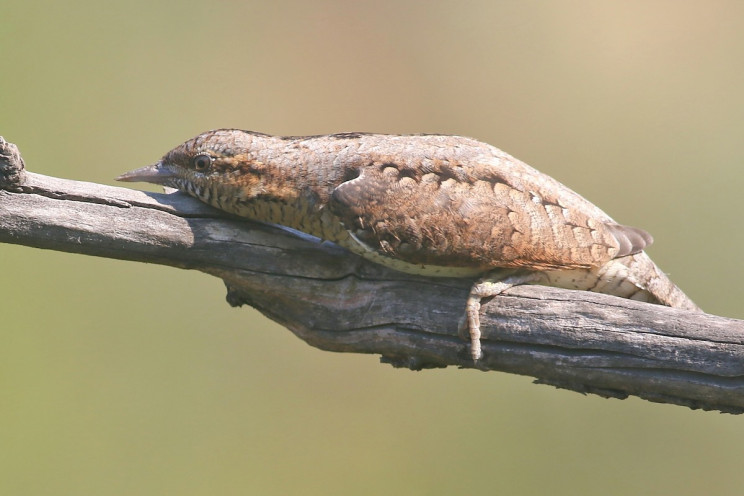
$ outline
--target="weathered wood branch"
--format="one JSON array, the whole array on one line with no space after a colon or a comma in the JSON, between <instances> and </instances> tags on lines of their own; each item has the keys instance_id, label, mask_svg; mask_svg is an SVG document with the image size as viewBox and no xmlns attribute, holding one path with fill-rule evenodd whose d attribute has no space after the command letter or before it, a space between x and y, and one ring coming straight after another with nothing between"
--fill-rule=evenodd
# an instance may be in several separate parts
<instances>
[{"instance_id":1,"label":"weathered wood branch","mask_svg":"<svg viewBox=\"0 0 744 496\"><path fill-rule=\"evenodd\" d=\"M423 278L399 273L366 261L334 245L273 226L262 225L231 217L182 194L155 194L102 185L58 179L26 172L14 146L0 139L0 242L198 270L223 278L228 289L227 301L232 305L250 304L310 344L324 350L380 354L385 362L414 369L455 365L465 368L475 367L468 354L468 342L457 331L472 280ZM653 401L734 413L744 412L744 321L678 310L597 294L534 286L517 287L483 305L482 320L484 358L476 367L533 376L541 383L620 399L632 394Z\"/></svg>"}]
</instances>

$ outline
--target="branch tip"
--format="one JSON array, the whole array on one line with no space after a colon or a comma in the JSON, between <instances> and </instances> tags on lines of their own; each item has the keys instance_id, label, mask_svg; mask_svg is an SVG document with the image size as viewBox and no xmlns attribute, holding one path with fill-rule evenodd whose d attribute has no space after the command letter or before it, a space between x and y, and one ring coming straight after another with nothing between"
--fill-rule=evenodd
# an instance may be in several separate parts
<instances>
[{"instance_id":1,"label":"branch tip","mask_svg":"<svg viewBox=\"0 0 744 496\"><path fill-rule=\"evenodd\" d=\"M11 191L20 191L20 187L23 182L25 173L25 165L20 153L16 145L7 141L0 135L0 189L5 189Z\"/></svg>"}]
</instances>

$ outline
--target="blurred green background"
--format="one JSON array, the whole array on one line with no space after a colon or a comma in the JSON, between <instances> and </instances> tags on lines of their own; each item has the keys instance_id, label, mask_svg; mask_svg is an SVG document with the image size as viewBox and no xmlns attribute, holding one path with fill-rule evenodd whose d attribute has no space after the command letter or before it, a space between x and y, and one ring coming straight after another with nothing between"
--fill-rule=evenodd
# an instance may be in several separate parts
<instances>
[{"instance_id":1,"label":"blurred green background","mask_svg":"<svg viewBox=\"0 0 744 496\"><path fill-rule=\"evenodd\" d=\"M475 137L499 147L574 188L623 223L646 228L657 238L649 253L695 301L710 313L740 318L744 201L741 194L744 121L744 3L736 1L555 1L93 2L1 2L0 134L20 146L30 171L108 184L121 172L153 162L175 145L210 127L236 127L276 134L315 134L345 131L453 133ZM251 309L230 309L221 281L199 273L0 244L0 495L484 494L740 494L744 485L744 418L639 401L606 400L531 384L530 378L452 369L414 373L380 365L374 356L332 354L313 349Z\"/></svg>"}]
</instances>

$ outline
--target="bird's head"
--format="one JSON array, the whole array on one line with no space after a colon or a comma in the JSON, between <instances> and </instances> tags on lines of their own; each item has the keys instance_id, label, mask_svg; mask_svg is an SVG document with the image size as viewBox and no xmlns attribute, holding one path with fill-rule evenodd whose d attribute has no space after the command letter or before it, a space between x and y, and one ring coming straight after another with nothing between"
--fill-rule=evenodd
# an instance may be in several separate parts
<instances>
[{"instance_id":1,"label":"bird's head","mask_svg":"<svg viewBox=\"0 0 744 496\"><path fill-rule=\"evenodd\" d=\"M258 194L261 187L260 170L264 164L257 163L250 153L253 140L262 139L260 134L228 129L221 129L203 133L172 149L154 164L130 171L117 177L116 181L135 182L147 182L175 188L189 193L204 200L215 191L228 191L238 187L245 194Z\"/></svg>"}]
</instances>

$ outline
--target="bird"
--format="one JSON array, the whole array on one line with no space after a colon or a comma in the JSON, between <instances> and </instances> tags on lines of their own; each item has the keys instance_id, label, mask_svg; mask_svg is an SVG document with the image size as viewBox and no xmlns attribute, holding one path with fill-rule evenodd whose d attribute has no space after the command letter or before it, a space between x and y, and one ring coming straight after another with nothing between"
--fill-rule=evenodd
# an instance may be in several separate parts
<instances>
[{"instance_id":1,"label":"bird","mask_svg":"<svg viewBox=\"0 0 744 496\"><path fill-rule=\"evenodd\" d=\"M215 129L198 135L167 152L158 162L117 176L117 181L153 183L180 190L220 210L260 222L282 225L333 242L368 260L402 272L433 277L474 278L465 307L463 323L470 336L470 356L475 363L483 357L479 316L481 300L523 283L597 292L694 311L701 311L650 259L644 251L654 240L645 230L617 223L602 210L566 186L495 147L468 137L436 134L391 135L356 132L308 136L278 136L236 129Z\"/></svg>"}]
</instances>

